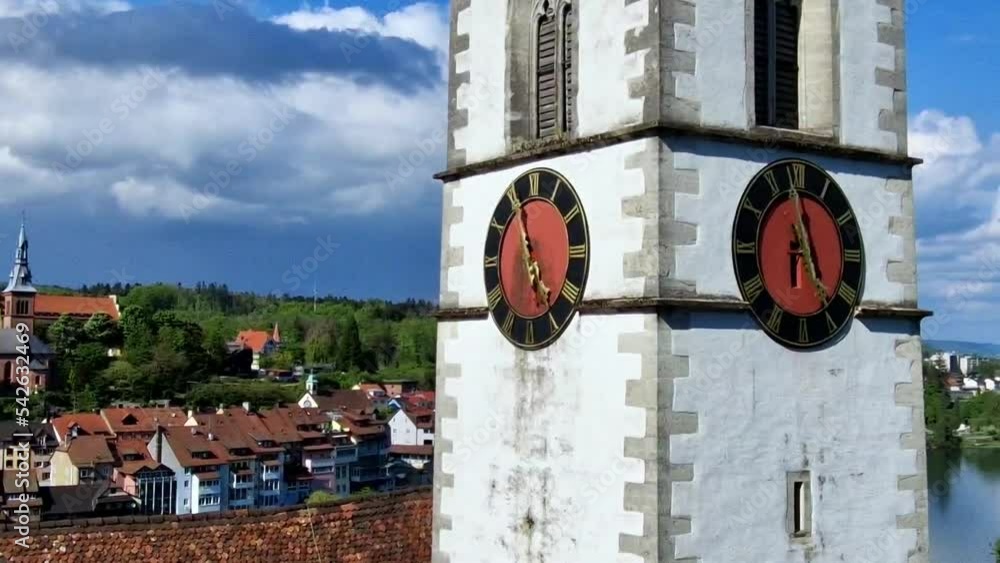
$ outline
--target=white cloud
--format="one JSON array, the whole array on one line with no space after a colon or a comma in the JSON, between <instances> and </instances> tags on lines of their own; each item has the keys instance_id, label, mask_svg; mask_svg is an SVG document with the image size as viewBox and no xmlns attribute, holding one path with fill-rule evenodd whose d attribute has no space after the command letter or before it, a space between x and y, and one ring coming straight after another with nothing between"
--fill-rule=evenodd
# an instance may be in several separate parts
<instances>
[{"instance_id":1,"label":"white cloud","mask_svg":"<svg viewBox=\"0 0 1000 563\"><path fill-rule=\"evenodd\" d=\"M274 21L299 30L309 30L324 29L330 31L355 30L367 33L410 40L441 55L446 55L448 50L449 32L447 14L443 7L428 2L420 2L387 14L381 18L362 7L349 7L338 9L327 6L316 8L304 7L297 11L274 18Z\"/></svg>"}]
</instances>

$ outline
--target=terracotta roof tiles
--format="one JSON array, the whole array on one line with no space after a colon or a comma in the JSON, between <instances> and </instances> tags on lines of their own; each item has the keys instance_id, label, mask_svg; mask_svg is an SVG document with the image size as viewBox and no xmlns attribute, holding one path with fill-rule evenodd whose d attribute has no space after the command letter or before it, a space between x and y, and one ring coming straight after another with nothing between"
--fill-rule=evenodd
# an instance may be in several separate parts
<instances>
[{"instance_id":1,"label":"terracotta roof tiles","mask_svg":"<svg viewBox=\"0 0 1000 563\"><path fill-rule=\"evenodd\" d=\"M15 554L18 563L39 563L56 560L83 563L102 563L110 561L140 561L152 563L186 563L208 561L271 563L358 562L371 563L429 563L431 558L432 520L432 494L428 488L352 501L342 501L308 510L301 507L289 509L239 510L215 515L106 517L97 519L38 523L33 529L28 550L15 546L14 541L19 537L12 526L0 535L0 553Z\"/></svg>"}]
</instances>

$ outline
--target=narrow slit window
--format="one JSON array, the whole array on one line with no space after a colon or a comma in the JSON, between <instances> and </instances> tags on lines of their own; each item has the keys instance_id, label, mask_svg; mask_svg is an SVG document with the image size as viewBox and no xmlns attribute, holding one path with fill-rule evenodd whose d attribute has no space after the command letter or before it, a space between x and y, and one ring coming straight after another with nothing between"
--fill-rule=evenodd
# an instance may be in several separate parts
<instances>
[{"instance_id":1,"label":"narrow slit window","mask_svg":"<svg viewBox=\"0 0 1000 563\"><path fill-rule=\"evenodd\" d=\"M794 538L801 538L810 537L812 530L811 488L809 472L797 472L788 475L788 507L787 526L789 534Z\"/></svg>"},{"instance_id":2,"label":"narrow slit window","mask_svg":"<svg viewBox=\"0 0 1000 563\"><path fill-rule=\"evenodd\" d=\"M754 31L754 66L756 123L760 125L794 129L799 128L799 55L800 5L797 0L755 0Z\"/></svg>"}]
</instances>

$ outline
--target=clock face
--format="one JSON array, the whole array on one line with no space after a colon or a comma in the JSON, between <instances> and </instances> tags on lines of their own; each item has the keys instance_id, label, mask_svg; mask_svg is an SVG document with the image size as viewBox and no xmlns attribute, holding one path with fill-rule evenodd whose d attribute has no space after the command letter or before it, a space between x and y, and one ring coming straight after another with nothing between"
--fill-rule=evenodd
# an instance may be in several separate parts
<instances>
[{"instance_id":1,"label":"clock face","mask_svg":"<svg viewBox=\"0 0 1000 563\"><path fill-rule=\"evenodd\" d=\"M534 169L523 174L510 184L494 210L489 227L485 246L484 277L489 309L494 320L506 338L516 346L529 350L540 349L554 342L567 326L582 299L588 275L590 252L589 232L585 213L574 188L564 177L549 169Z\"/></svg>"},{"instance_id":2,"label":"clock face","mask_svg":"<svg viewBox=\"0 0 1000 563\"><path fill-rule=\"evenodd\" d=\"M755 176L743 194L734 223L732 249L735 272L742 295L749 304L753 314L767 334L784 345L799 348L815 347L830 341L849 325L862 296L865 267L864 247L857 219L845 195L838 185L821 167L803 160L787 159L771 163Z\"/></svg>"}]
</instances>

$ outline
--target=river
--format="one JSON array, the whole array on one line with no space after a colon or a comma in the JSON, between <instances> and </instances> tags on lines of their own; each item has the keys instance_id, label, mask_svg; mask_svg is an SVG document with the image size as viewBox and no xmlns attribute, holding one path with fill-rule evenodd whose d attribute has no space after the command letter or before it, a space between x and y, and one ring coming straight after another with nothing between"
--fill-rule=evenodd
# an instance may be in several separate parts
<instances>
[{"instance_id":1,"label":"river","mask_svg":"<svg viewBox=\"0 0 1000 563\"><path fill-rule=\"evenodd\" d=\"M1000 536L1000 449L969 449L961 452L949 453L935 451L929 452L928 462L931 563L997 563L992 551L992 545Z\"/></svg>"}]
</instances>

